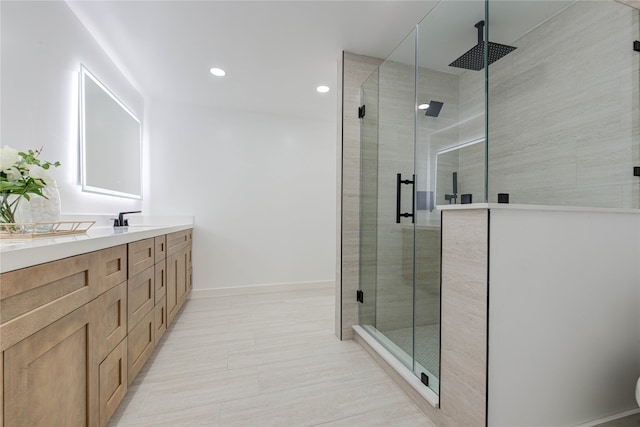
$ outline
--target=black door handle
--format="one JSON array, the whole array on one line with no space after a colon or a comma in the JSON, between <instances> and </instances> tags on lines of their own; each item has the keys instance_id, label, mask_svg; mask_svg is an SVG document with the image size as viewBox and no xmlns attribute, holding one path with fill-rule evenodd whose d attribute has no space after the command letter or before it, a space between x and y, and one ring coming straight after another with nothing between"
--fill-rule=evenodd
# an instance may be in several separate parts
<instances>
[{"instance_id":1,"label":"black door handle","mask_svg":"<svg viewBox=\"0 0 640 427\"><path fill-rule=\"evenodd\" d=\"M415 220L415 190L414 192L415 175L413 175L411 180L403 180L401 174L402 173L397 173L396 215L396 223L400 223L401 217L412 217L412 224ZM407 212L401 213L401 201L402 185L412 185L412 212L410 213Z\"/></svg>"}]
</instances>

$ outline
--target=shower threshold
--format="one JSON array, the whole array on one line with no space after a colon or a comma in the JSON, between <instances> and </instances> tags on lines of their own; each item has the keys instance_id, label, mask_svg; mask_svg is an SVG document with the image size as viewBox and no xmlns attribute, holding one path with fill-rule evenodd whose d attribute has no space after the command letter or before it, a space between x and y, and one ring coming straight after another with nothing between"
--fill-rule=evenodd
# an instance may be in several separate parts
<instances>
[{"instance_id":1,"label":"shower threshold","mask_svg":"<svg viewBox=\"0 0 640 427\"><path fill-rule=\"evenodd\" d=\"M380 333L374 327L367 325L363 327L359 325L354 325L353 330L362 341L379 356L386 365L392 368L406 384L412 388L427 402L435 408L439 408L439 396L431 389L423 384L420 380L407 366L407 360L401 360L378 341L380 339L384 341L385 345L389 343L391 348L397 347L398 355L402 355L403 351ZM436 378L430 373L430 378ZM405 357L408 357L405 352ZM409 361L408 365L412 364Z\"/></svg>"}]
</instances>

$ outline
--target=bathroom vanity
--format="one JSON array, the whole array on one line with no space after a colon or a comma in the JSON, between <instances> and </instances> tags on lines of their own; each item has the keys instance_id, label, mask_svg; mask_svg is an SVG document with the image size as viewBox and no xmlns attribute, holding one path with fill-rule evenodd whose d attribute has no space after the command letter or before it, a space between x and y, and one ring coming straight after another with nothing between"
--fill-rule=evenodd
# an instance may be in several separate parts
<instances>
[{"instance_id":1,"label":"bathroom vanity","mask_svg":"<svg viewBox=\"0 0 640 427\"><path fill-rule=\"evenodd\" d=\"M0 427L27 426L105 426L126 393L127 389L149 358L160 339L184 303L192 287L192 221L169 226L144 226L115 229L111 227L92 229L85 235L27 240L7 240L0 243L0 396Z\"/></svg>"}]
</instances>

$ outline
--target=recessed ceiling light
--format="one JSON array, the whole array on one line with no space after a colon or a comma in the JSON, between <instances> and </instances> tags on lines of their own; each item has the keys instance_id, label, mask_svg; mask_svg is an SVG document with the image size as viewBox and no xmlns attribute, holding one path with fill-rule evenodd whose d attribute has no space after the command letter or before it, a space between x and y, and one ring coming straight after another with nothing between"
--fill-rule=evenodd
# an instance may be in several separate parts
<instances>
[{"instance_id":1,"label":"recessed ceiling light","mask_svg":"<svg viewBox=\"0 0 640 427\"><path fill-rule=\"evenodd\" d=\"M226 73L223 69L214 67L210 69L211 74L212 74L217 77L221 77L226 75Z\"/></svg>"},{"instance_id":2,"label":"recessed ceiling light","mask_svg":"<svg viewBox=\"0 0 640 427\"><path fill-rule=\"evenodd\" d=\"M323 85L316 87L317 92L322 93L324 93L329 92L330 88L327 86Z\"/></svg>"},{"instance_id":3,"label":"recessed ceiling light","mask_svg":"<svg viewBox=\"0 0 640 427\"><path fill-rule=\"evenodd\" d=\"M428 109L430 105L427 103L423 103L425 104L421 104L417 107L419 108L417 109L424 110Z\"/></svg>"}]
</instances>

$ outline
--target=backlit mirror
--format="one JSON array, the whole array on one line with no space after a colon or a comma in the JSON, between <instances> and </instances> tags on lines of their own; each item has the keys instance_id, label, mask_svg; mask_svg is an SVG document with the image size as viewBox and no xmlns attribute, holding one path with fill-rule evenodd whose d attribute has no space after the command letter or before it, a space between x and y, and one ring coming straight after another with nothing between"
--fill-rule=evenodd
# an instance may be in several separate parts
<instances>
[{"instance_id":1,"label":"backlit mirror","mask_svg":"<svg viewBox=\"0 0 640 427\"><path fill-rule=\"evenodd\" d=\"M80 104L81 108L80 120L81 156L81 182L83 191L93 192L136 199L142 199L141 168L141 123L134 113L86 68L82 65L81 72Z\"/></svg>"}]
</instances>

